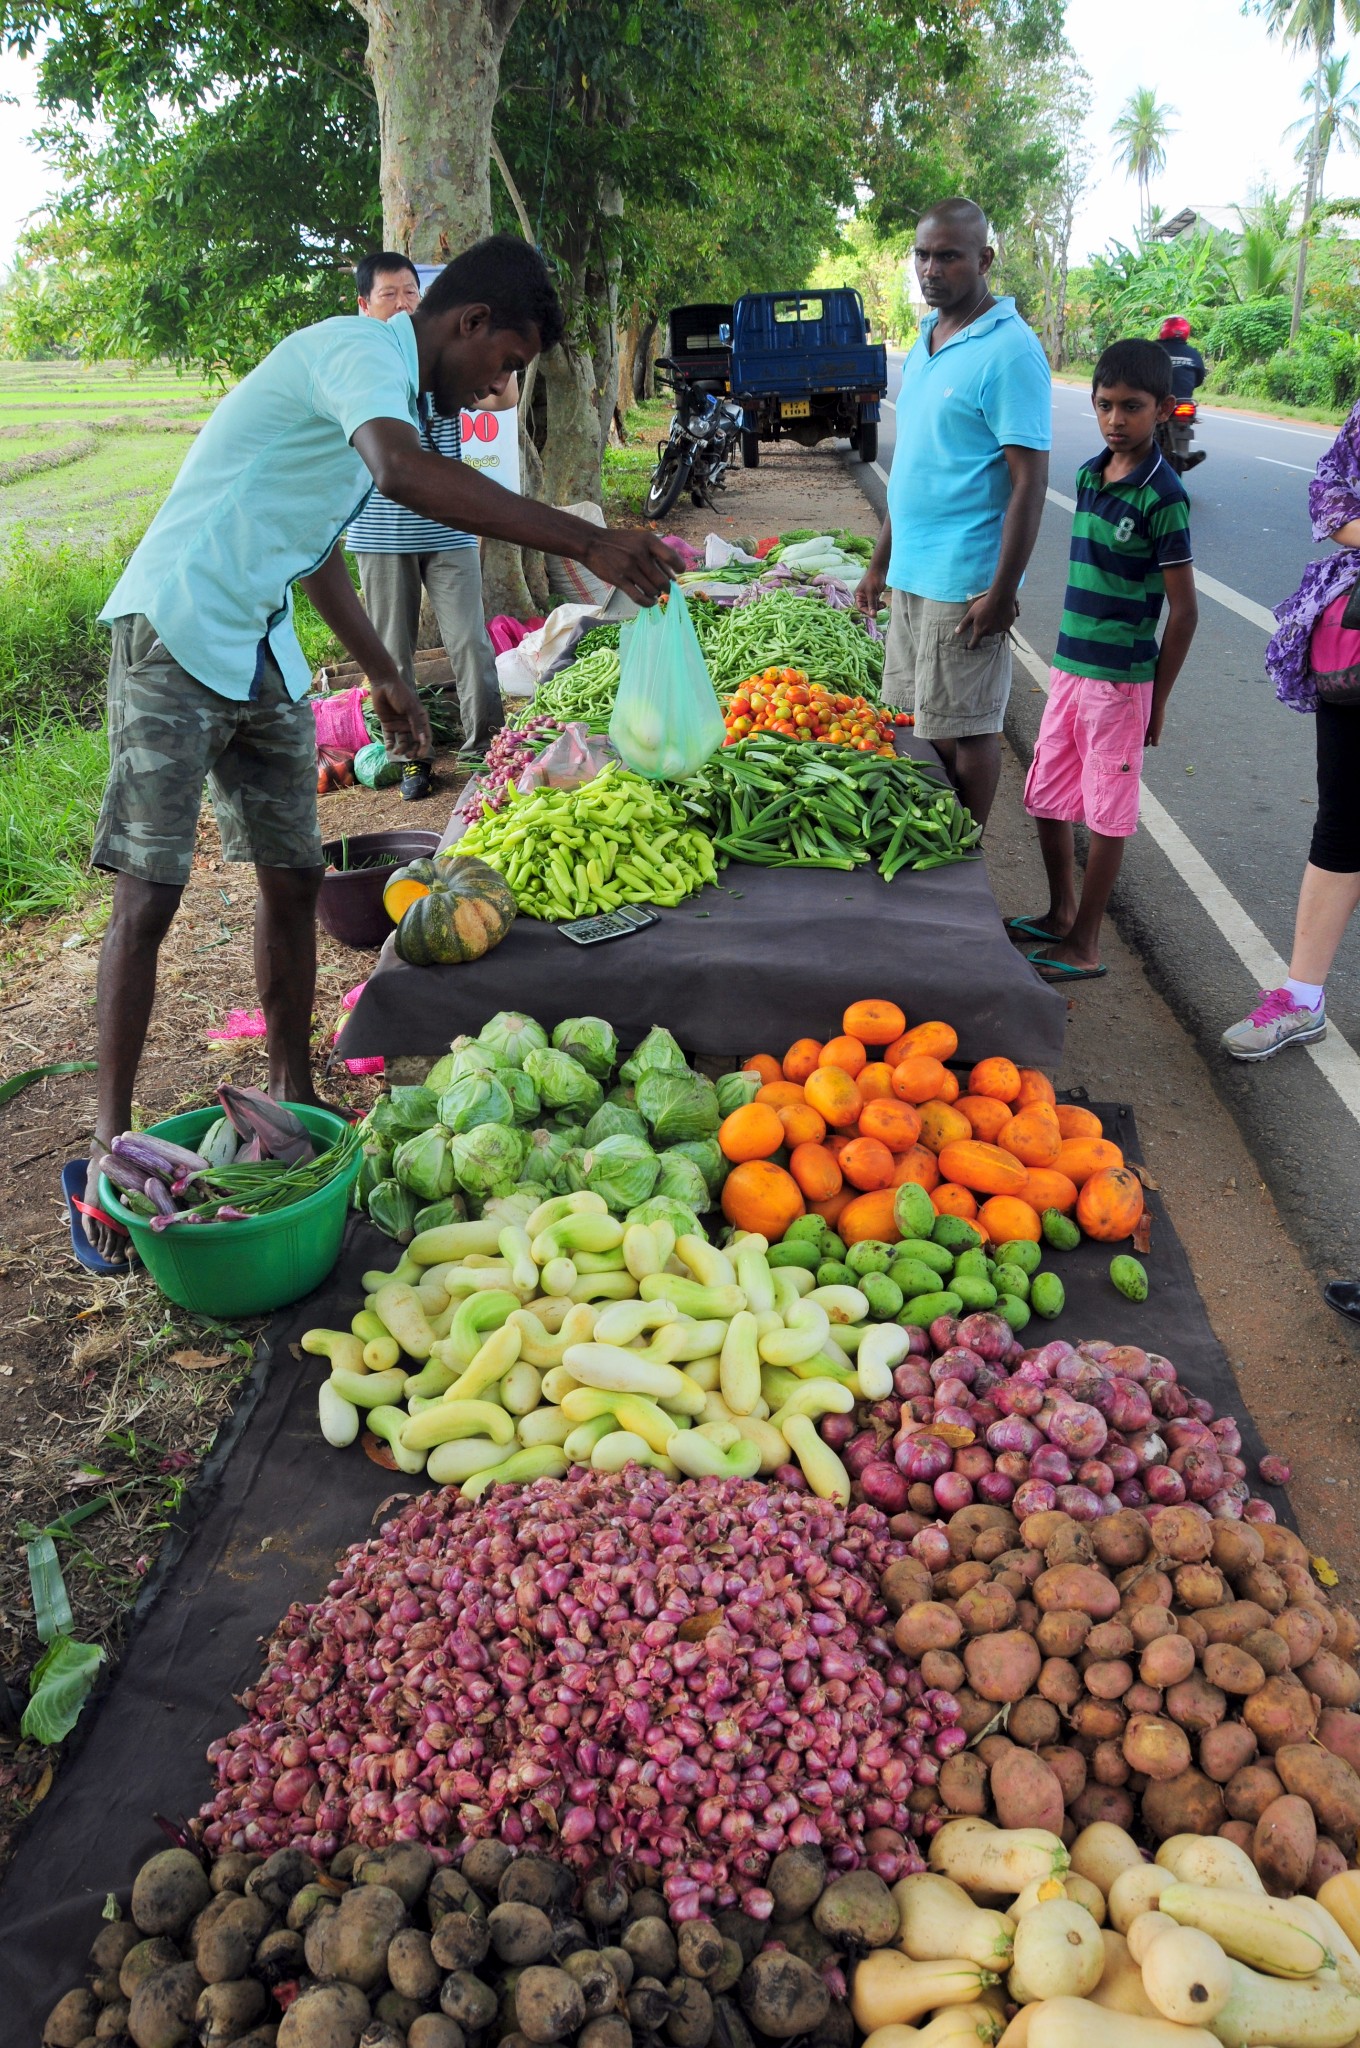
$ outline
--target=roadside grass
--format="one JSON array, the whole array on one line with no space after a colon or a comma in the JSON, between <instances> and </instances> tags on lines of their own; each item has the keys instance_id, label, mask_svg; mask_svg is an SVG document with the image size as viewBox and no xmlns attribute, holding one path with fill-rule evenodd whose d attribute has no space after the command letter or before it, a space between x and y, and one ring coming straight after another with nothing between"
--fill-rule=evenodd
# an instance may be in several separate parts
<instances>
[{"instance_id":1,"label":"roadside grass","mask_svg":"<svg viewBox=\"0 0 1360 2048\"><path fill-rule=\"evenodd\" d=\"M657 460L657 444L666 438L672 407L669 398L658 398L631 406L625 417L625 441L623 447L607 446L603 459L604 511L607 523L642 520L648 488Z\"/></svg>"},{"instance_id":2,"label":"roadside grass","mask_svg":"<svg viewBox=\"0 0 1360 2048\"><path fill-rule=\"evenodd\" d=\"M87 863L108 764L107 736L103 727L80 723L69 717L53 716L16 729L0 750L0 923L67 910L94 888L107 888L107 881L92 876Z\"/></svg>"}]
</instances>

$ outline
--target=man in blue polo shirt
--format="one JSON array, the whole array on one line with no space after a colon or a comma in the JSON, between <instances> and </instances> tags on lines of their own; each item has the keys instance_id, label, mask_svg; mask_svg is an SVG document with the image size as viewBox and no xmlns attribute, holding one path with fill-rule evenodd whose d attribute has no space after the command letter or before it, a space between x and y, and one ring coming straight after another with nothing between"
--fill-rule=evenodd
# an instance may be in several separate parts
<instances>
[{"instance_id":1,"label":"man in blue polo shirt","mask_svg":"<svg viewBox=\"0 0 1360 2048\"><path fill-rule=\"evenodd\" d=\"M447 265L415 310L384 321L346 316L291 334L215 408L100 616L114 631L109 681L110 770L92 852L95 865L115 872L114 905L99 964L97 1116L86 1202L97 1203L97 1166L110 1142L131 1123L134 1084L153 1004L158 954L190 872L204 781L209 783L226 859L253 861L258 885L254 965L267 1027L268 1089L278 1099L314 1103L309 1041L315 982L315 904L323 870L315 803L315 726L305 698L312 678L292 625L292 585L299 584L366 675L390 753L405 760L429 753L428 717L363 612L345 567L339 538L374 488L426 519L578 559L644 604L654 604L681 563L652 533L605 531L513 493L422 445L419 402L425 393L445 417L500 391L563 332L562 309L542 258L518 237L493 236ZM85 1217L87 1237L104 1256L119 1251L117 1235L97 1215Z\"/></svg>"},{"instance_id":2,"label":"man in blue polo shirt","mask_svg":"<svg viewBox=\"0 0 1360 2048\"><path fill-rule=\"evenodd\" d=\"M955 197L933 208L917 227L914 254L920 289L929 309L905 365L896 405L897 437L888 489L888 515L857 597L862 610L873 613L890 587L892 607L884 674L884 702L915 709L916 731L936 747L965 804L980 823L987 819L1000 775L1000 738L1011 679L1010 630L1019 613L1018 591L1037 536L1045 498L1051 430L1051 376L1039 341L1017 314L1013 298L993 296L987 281L994 258L984 214L969 200Z\"/></svg>"}]
</instances>

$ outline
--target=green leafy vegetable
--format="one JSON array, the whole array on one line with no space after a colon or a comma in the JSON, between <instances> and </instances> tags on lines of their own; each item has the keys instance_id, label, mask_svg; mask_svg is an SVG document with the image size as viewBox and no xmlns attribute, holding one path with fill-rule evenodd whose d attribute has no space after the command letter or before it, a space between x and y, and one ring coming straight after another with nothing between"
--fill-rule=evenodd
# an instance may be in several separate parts
<instances>
[{"instance_id":1,"label":"green leafy vegetable","mask_svg":"<svg viewBox=\"0 0 1360 2048\"><path fill-rule=\"evenodd\" d=\"M60 1742L74 1726L92 1688L105 1653L97 1646L79 1643L64 1635L56 1636L30 1677L30 1699L21 1721L22 1736L49 1746Z\"/></svg>"}]
</instances>

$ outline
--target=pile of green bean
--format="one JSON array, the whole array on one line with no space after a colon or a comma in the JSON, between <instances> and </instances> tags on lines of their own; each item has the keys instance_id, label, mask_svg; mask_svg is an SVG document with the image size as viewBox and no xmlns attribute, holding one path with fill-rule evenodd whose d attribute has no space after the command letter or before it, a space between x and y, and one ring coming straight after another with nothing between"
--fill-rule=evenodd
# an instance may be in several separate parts
<instances>
[{"instance_id":1,"label":"pile of green bean","mask_svg":"<svg viewBox=\"0 0 1360 2048\"><path fill-rule=\"evenodd\" d=\"M716 878L717 866L712 840L694 822L677 793L611 764L590 782L570 791L539 787L524 795L512 789L505 807L472 827L457 843L457 853L479 856L503 875L525 915L548 921L565 921L635 903L672 907Z\"/></svg>"},{"instance_id":2,"label":"pile of green bean","mask_svg":"<svg viewBox=\"0 0 1360 2048\"><path fill-rule=\"evenodd\" d=\"M525 702L508 722L519 725L532 717L548 714L563 722L584 722L592 731L607 732L619 683L620 657L616 648L600 646L539 685L533 698Z\"/></svg>"},{"instance_id":3,"label":"pile of green bean","mask_svg":"<svg viewBox=\"0 0 1360 2048\"><path fill-rule=\"evenodd\" d=\"M748 677L767 668L785 666L799 669L809 679L837 692L861 695L873 704L880 702L884 647L872 639L855 613L834 609L818 597L778 591L726 612L703 647L714 684L719 693L732 691Z\"/></svg>"},{"instance_id":4,"label":"pile of green bean","mask_svg":"<svg viewBox=\"0 0 1360 2048\"><path fill-rule=\"evenodd\" d=\"M981 832L948 783L939 781L918 762L847 749L806 745L774 733L725 747L680 788L692 815L711 833L716 851L734 861L763 866L852 869L873 860L887 882L903 869L928 870L969 858Z\"/></svg>"}]
</instances>

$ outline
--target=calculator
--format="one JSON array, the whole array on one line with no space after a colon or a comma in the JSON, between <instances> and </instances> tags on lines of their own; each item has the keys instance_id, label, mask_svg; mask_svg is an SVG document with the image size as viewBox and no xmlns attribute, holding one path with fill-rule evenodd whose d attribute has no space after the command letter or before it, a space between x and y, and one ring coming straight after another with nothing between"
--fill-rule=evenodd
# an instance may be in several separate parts
<instances>
[{"instance_id":1,"label":"calculator","mask_svg":"<svg viewBox=\"0 0 1360 2048\"><path fill-rule=\"evenodd\" d=\"M586 946L629 934L658 922L656 914L636 906L623 906L618 910L561 924L557 927L561 934L578 945Z\"/></svg>"}]
</instances>

